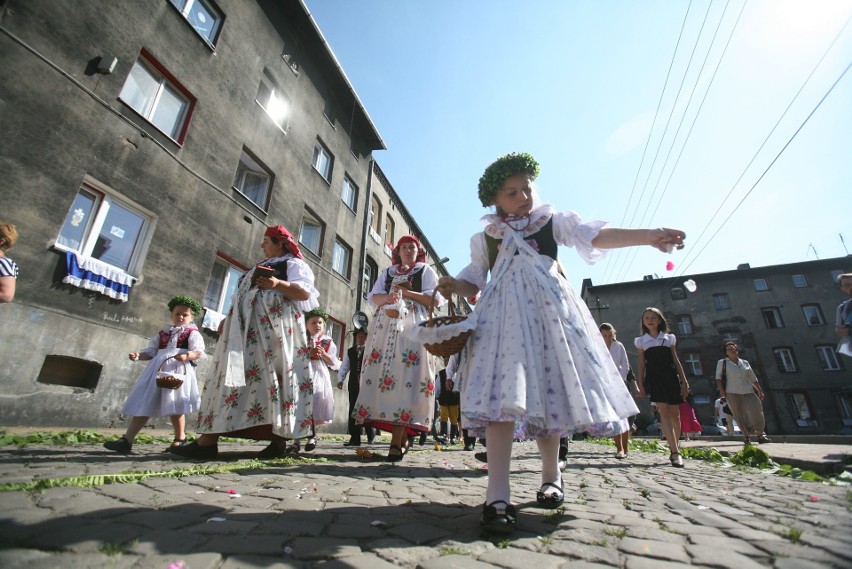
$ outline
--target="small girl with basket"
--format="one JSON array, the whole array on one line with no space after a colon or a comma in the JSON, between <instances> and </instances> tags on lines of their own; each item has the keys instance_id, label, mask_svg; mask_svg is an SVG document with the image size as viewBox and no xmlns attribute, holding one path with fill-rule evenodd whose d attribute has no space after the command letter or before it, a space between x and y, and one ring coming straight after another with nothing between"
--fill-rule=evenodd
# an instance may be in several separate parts
<instances>
[{"instance_id":1,"label":"small girl with basket","mask_svg":"<svg viewBox=\"0 0 852 569\"><path fill-rule=\"evenodd\" d=\"M557 245L573 246L589 264L601 258L605 249L647 244L663 251L682 246L685 233L671 229L617 229L599 221L584 223L575 212L557 212L552 206L538 203L533 181L538 175L539 165L529 153L511 153L491 164L479 181L479 198L485 208L495 204L497 213L484 216L485 230L471 237L471 263L456 277L441 277L438 290L444 295L480 296L467 327L475 327L462 354L457 374L460 379L462 420L473 436L486 436L488 443L488 480L485 502L480 520L485 532L509 534L516 526L517 508L511 504L509 479L511 450L516 421L522 424L529 435L536 439L542 460L541 486L535 500L544 508L558 508L565 500L558 458L560 438L569 432L595 429L602 434L614 435L629 428L626 417L639 413L587 307L558 269Z\"/></svg>"},{"instance_id":2,"label":"small girl with basket","mask_svg":"<svg viewBox=\"0 0 852 569\"><path fill-rule=\"evenodd\" d=\"M329 423L334 419L334 398L331 381L330 370L336 370L340 368L341 362L337 357L338 349L332 338L325 333L326 327L329 317L326 311L318 307L304 314L307 333L309 358L313 381L313 417L314 427ZM317 444L316 436L311 436L305 444L305 451L313 451Z\"/></svg>"},{"instance_id":3,"label":"small girl with basket","mask_svg":"<svg viewBox=\"0 0 852 569\"><path fill-rule=\"evenodd\" d=\"M174 429L174 441L169 449L186 445L185 426L185 414L198 412L200 404L200 399L194 367L191 363L206 358L204 340L193 321L202 310L200 303L194 299L186 296L176 296L169 301L171 325L166 325L152 337L147 348L143 351L129 353L130 361L150 361L135 383L121 411L123 415L131 416L127 430L121 438L103 443L105 448L123 454L130 453L136 436L151 417L169 416Z\"/></svg>"}]
</instances>

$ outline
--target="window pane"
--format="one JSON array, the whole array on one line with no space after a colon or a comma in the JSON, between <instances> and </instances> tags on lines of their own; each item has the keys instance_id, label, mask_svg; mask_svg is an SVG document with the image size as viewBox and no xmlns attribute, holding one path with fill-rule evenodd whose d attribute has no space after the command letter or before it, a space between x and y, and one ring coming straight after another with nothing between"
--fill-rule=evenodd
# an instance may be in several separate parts
<instances>
[{"instance_id":1,"label":"window pane","mask_svg":"<svg viewBox=\"0 0 852 569\"><path fill-rule=\"evenodd\" d=\"M59 236L58 243L64 246L79 252L84 241L87 230L91 224L96 197L94 195L82 191L79 192L69 210Z\"/></svg>"},{"instance_id":2,"label":"window pane","mask_svg":"<svg viewBox=\"0 0 852 569\"><path fill-rule=\"evenodd\" d=\"M265 175L256 172L246 171L243 176L241 192L245 195L261 208L265 208L266 202L266 197L269 181L269 177Z\"/></svg>"},{"instance_id":3,"label":"window pane","mask_svg":"<svg viewBox=\"0 0 852 569\"><path fill-rule=\"evenodd\" d=\"M196 0L187 14L187 18L191 25L204 37L211 41L215 32L217 20L218 19L201 1Z\"/></svg>"},{"instance_id":4,"label":"window pane","mask_svg":"<svg viewBox=\"0 0 852 569\"><path fill-rule=\"evenodd\" d=\"M156 126L175 140L179 136L185 110L188 104L171 86L165 85L153 115L150 120Z\"/></svg>"},{"instance_id":5,"label":"window pane","mask_svg":"<svg viewBox=\"0 0 852 569\"><path fill-rule=\"evenodd\" d=\"M207 289L203 302L203 305L219 312L220 299L226 275L226 267L219 263L214 263Z\"/></svg>"},{"instance_id":6,"label":"window pane","mask_svg":"<svg viewBox=\"0 0 852 569\"><path fill-rule=\"evenodd\" d=\"M236 291L240 278L243 276L244 272L234 267L229 267L225 291L222 302L222 307L220 312L227 314L231 307L233 296Z\"/></svg>"},{"instance_id":7,"label":"window pane","mask_svg":"<svg viewBox=\"0 0 852 569\"><path fill-rule=\"evenodd\" d=\"M103 225L92 253L93 257L123 270L127 270L144 222L144 218L115 202L111 202Z\"/></svg>"},{"instance_id":8,"label":"window pane","mask_svg":"<svg viewBox=\"0 0 852 569\"><path fill-rule=\"evenodd\" d=\"M319 225L306 219L302 223L299 240L303 244L316 254L319 254L319 248L321 233L321 229Z\"/></svg>"},{"instance_id":9,"label":"window pane","mask_svg":"<svg viewBox=\"0 0 852 569\"><path fill-rule=\"evenodd\" d=\"M120 94L120 98L143 116L147 118L150 112L154 99L159 88L159 80L154 77L141 63L137 61L132 68L123 88Z\"/></svg>"}]
</instances>

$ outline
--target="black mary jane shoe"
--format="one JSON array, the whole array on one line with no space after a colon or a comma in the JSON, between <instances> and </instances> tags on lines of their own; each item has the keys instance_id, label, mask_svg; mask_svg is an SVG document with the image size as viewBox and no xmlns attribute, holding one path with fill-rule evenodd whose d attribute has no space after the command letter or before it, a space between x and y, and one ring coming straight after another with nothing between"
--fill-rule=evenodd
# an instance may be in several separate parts
<instances>
[{"instance_id":1,"label":"black mary jane shoe","mask_svg":"<svg viewBox=\"0 0 852 569\"><path fill-rule=\"evenodd\" d=\"M316 448L317 444L317 438L313 437L309 439L305 445L304 449L306 452L310 452L314 450Z\"/></svg>"},{"instance_id":2,"label":"black mary jane shoe","mask_svg":"<svg viewBox=\"0 0 852 569\"><path fill-rule=\"evenodd\" d=\"M387 461L392 462L399 462L404 458L407 447L404 449L397 445L391 445L387 457ZM391 452L395 450L398 451L398 455Z\"/></svg>"},{"instance_id":3,"label":"black mary jane shoe","mask_svg":"<svg viewBox=\"0 0 852 569\"><path fill-rule=\"evenodd\" d=\"M216 444L205 446L199 445L197 440L186 445L172 448L171 453L180 457L198 460L212 460L216 459L218 452L218 448Z\"/></svg>"},{"instance_id":4,"label":"black mary jane shoe","mask_svg":"<svg viewBox=\"0 0 852 569\"><path fill-rule=\"evenodd\" d=\"M560 480L559 486L554 483L544 483L536 494L536 500L539 506L549 509L554 509L560 506L564 503L564 495L562 481ZM548 493L546 492L547 488L551 488L559 492Z\"/></svg>"},{"instance_id":5,"label":"black mary jane shoe","mask_svg":"<svg viewBox=\"0 0 852 569\"><path fill-rule=\"evenodd\" d=\"M501 534L505 535L513 532L517 524L517 511L515 507L501 500L484 505L480 520L482 528L486 533L495 534ZM498 512L497 504L502 504L505 508L503 512Z\"/></svg>"},{"instance_id":6,"label":"black mary jane shoe","mask_svg":"<svg viewBox=\"0 0 852 569\"><path fill-rule=\"evenodd\" d=\"M132 445L123 435L119 439L112 441L107 441L103 443L104 448L122 454L130 454L132 451Z\"/></svg>"}]
</instances>

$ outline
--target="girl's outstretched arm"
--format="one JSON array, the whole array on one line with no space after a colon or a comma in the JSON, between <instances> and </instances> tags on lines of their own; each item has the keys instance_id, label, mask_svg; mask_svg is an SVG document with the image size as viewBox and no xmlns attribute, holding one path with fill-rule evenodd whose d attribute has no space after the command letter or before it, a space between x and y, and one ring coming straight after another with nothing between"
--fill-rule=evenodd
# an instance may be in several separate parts
<instances>
[{"instance_id":1,"label":"girl's outstretched arm","mask_svg":"<svg viewBox=\"0 0 852 569\"><path fill-rule=\"evenodd\" d=\"M682 249L685 233L679 230L668 228L646 229L626 229L610 227L603 227L592 241L592 246L602 249L618 248L641 245L650 245L664 252L668 252L673 248Z\"/></svg>"},{"instance_id":2,"label":"girl's outstretched arm","mask_svg":"<svg viewBox=\"0 0 852 569\"><path fill-rule=\"evenodd\" d=\"M449 299L452 293L467 297L476 296L480 290L475 284L463 279L459 279L449 276L442 276L439 280L437 289L444 297Z\"/></svg>"}]
</instances>

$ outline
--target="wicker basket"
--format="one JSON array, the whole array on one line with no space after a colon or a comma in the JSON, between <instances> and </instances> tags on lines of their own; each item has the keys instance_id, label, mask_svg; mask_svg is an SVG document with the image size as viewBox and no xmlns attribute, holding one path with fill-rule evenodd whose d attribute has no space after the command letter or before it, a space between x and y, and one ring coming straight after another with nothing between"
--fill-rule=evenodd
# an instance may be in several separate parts
<instances>
[{"instance_id":1,"label":"wicker basket","mask_svg":"<svg viewBox=\"0 0 852 569\"><path fill-rule=\"evenodd\" d=\"M438 343L423 343L426 350L432 354L439 357L449 357L461 351L473 330L468 330L451 338ZM457 315L452 301L449 302L449 315L435 318L433 316L433 310L437 288L432 294L432 302L429 308L429 319L418 325L429 328L445 326L461 322L467 319L467 316L461 315Z\"/></svg>"},{"instance_id":2,"label":"wicker basket","mask_svg":"<svg viewBox=\"0 0 852 569\"><path fill-rule=\"evenodd\" d=\"M174 390L180 388L184 382L183 376L186 376L186 362L182 362L184 373L182 376L173 372L164 372L160 370L165 363L175 356L170 357L165 359L161 363L157 373L156 382L157 387L165 389L170 389Z\"/></svg>"}]
</instances>

